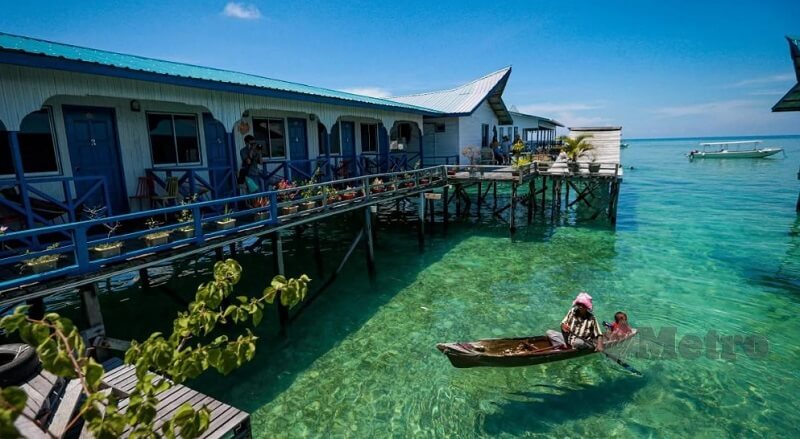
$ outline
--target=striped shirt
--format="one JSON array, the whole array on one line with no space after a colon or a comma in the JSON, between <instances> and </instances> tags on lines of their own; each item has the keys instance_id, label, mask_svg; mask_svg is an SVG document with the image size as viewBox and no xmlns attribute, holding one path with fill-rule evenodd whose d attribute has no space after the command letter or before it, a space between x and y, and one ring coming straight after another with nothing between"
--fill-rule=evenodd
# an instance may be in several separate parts
<instances>
[{"instance_id":1,"label":"striped shirt","mask_svg":"<svg viewBox=\"0 0 800 439\"><path fill-rule=\"evenodd\" d=\"M587 312L586 318L579 316L575 311L576 307L574 305L568 312L562 321L562 324L567 324L570 329L568 344L573 345L577 336L587 341L591 342L602 334L601 330L594 316L591 312Z\"/></svg>"}]
</instances>

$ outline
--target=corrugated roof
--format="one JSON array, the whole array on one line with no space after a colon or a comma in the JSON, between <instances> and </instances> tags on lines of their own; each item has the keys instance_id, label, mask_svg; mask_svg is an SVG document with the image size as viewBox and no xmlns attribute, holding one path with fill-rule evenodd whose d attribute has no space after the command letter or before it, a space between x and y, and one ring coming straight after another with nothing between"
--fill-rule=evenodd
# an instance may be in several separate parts
<instances>
[{"instance_id":1,"label":"corrugated roof","mask_svg":"<svg viewBox=\"0 0 800 439\"><path fill-rule=\"evenodd\" d=\"M394 101L432 109L445 113L455 115L471 114L488 97L500 98L511 71L511 67L509 66L489 74L463 85L452 89L394 97L388 98ZM497 112L503 112L507 115L508 111L500 99L499 105L495 102L492 108Z\"/></svg>"},{"instance_id":2,"label":"corrugated roof","mask_svg":"<svg viewBox=\"0 0 800 439\"><path fill-rule=\"evenodd\" d=\"M70 45L0 32L0 50L18 52L111 67L133 71L151 73L173 77L186 78L264 89L276 90L286 92L379 106L426 113L437 113L432 110L411 104L360 95L269 78L256 75L162 60Z\"/></svg>"},{"instance_id":3,"label":"corrugated roof","mask_svg":"<svg viewBox=\"0 0 800 439\"><path fill-rule=\"evenodd\" d=\"M787 36L786 38L788 42L791 56L796 76L798 83L783 96L772 108L772 112L793 111L800 111L800 37L794 36Z\"/></svg>"},{"instance_id":4,"label":"corrugated roof","mask_svg":"<svg viewBox=\"0 0 800 439\"><path fill-rule=\"evenodd\" d=\"M564 127L564 125L553 119L543 117L514 111L509 111L512 117L530 117L545 121L550 123L556 126Z\"/></svg>"}]
</instances>

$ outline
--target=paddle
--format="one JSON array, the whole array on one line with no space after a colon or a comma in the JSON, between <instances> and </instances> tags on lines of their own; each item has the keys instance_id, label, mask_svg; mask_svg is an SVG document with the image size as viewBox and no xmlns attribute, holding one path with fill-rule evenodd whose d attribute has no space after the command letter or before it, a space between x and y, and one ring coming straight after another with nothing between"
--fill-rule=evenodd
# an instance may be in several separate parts
<instances>
[{"instance_id":1,"label":"paddle","mask_svg":"<svg viewBox=\"0 0 800 439\"><path fill-rule=\"evenodd\" d=\"M600 352L613 361L622 367L626 370L638 376L642 376L644 375L632 366L620 358L608 353L604 350L600 351ZM595 345L591 342L585 339L575 335L575 338L581 340L593 349L597 349Z\"/></svg>"}]
</instances>

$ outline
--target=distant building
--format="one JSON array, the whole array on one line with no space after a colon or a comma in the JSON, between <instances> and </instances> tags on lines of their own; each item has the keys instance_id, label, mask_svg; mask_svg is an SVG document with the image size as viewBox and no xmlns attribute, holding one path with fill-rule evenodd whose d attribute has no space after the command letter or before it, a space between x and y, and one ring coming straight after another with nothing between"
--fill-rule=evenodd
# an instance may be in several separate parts
<instances>
[{"instance_id":1,"label":"distant building","mask_svg":"<svg viewBox=\"0 0 800 439\"><path fill-rule=\"evenodd\" d=\"M532 150L538 147L545 146L549 146L557 140L557 127L565 126L554 120L538 116L531 115L514 111L510 111L513 121L511 125L502 125L498 127L498 138L501 139L506 136L513 142L518 137Z\"/></svg>"},{"instance_id":2,"label":"distant building","mask_svg":"<svg viewBox=\"0 0 800 439\"><path fill-rule=\"evenodd\" d=\"M786 38L788 42L797 82L772 108L772 112L795 111L800 111L800 37L795 37L787 36ZM800 201L798 205L800 208Z\"/></svg>"}]
</instances>

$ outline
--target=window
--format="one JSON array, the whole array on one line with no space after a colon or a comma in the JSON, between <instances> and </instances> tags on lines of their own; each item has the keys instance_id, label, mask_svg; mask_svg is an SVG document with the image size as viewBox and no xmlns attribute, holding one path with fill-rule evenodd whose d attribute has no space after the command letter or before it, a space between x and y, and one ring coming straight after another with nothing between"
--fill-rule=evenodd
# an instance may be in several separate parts
<instances>
[{"instance_id":1,"label":"window","mask_svg":"<svg viewBox=\"0 0 800 439\"><path fill-rule=\"evenodd\" d=\"M263 119L253 118L253 134L255 138L263 147L263 153L265 157L272 158L285 158L286 143L284 119L276 118L267 118Z\"/></svg>"},{"instance_id":2,"label":"window","mask_svg":"<svg viewBox=\"0 0 800 439\"><path fill-rule=\"evenodd\" d=\"M22 121L18 135L18 139L23 169L25 173L53 173L59 171L57 152L50 108L45 108L29 114ZM0 131L0 175L9 175L15 173L9 140L7 131Z\"/></svg>"},{"instance_id":3,"label":"window","mask_svg":"<svg viewBox=\"0 0 800 439\"><path fill-rule=\"evenodd\" d=\"M438 133L442 133L446 131L446 124L444 123L436 123L435 126L435 132Z\"/></svg>"},{"instance_id":4,"label":"window","mask_svg":"<svg viewBox=\"0 0 800 439\"><path fill-rule=\"evenodd\" d=\"M378 124L368 124L360 123L361 137L361 148L362 152L378 152Z\"/></svg>"},{"instance_id":5,"label":"window","mask_svg":"<svg viewBox=\"0 0 800 439\"><path fill-rule=\"evenodd\" d=\"M487 124L482 124L481 131L481 146L484 147L488 147L489 145L488 137L489 135L489 125Z\"/></svg>"},{"instance_id":6,"label":"window","mask_svg":"<svg viewBox=\"0 0 800 439\"><path fill-rule=\"evenodd\" d=\"M519 135L518 127L515 126L513 129L513 139L515 139L520 136Z\"/></svg>"},{"instance_id":7,"label":"window","mask_svg":"<svg viewBox=\"0 0 800 439\"><path fill-rule=\"evenodd\" d=\"M196 115L149 113L147 115L153 162L154 165L176 165L196 163L200 163L198 125Z\"/></svg>"}]
</instances>

